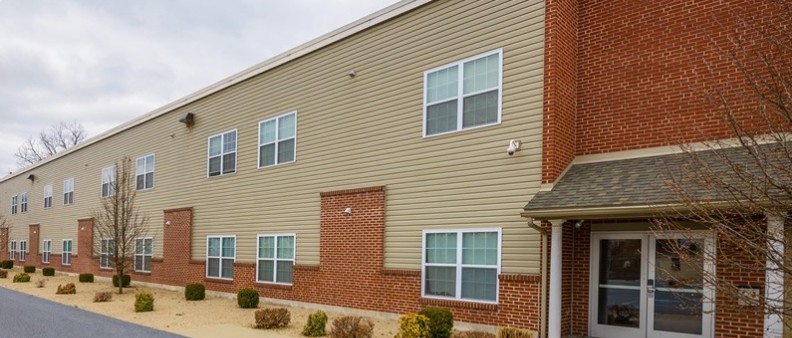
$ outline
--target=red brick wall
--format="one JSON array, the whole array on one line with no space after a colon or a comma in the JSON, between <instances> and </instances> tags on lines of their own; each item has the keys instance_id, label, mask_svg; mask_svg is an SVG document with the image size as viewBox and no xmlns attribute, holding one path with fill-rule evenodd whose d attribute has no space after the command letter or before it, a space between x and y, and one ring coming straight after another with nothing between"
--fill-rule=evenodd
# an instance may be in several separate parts
<instances>
[{"instance_id":1,"label":"red brick wall","mask_svg":"<svg viewBox=\"0 0 792 338\"><path fill-rule=\"evenodd\" d=\"M739 305L733 290L724 290L733 285L759 289L762 299L764 298L765 274L763 257L758 257L753 253L747 251L734 244L733 239L719 241L718 248L718 257L722 257L724 261L729 263L727 267L720 263L716 268L716 275L718 279L723 281L724 288L716 288L715 332L717 337L727 337L731 338L744 337L762 337L764 332L763 323L764 319L762 307L743 306Z\"/></svg>"},{"instance_id":2,"label":"red brick wall","mask_svg":"<svg viewBox=\"0 0 792 338\"><path fill-rule=\"evenodd\" d=\"M30 224L29 228L28 251L26 265L34 265L40 268L41 262L39 251L40 241L39 242L40 234L40 226L37 224Z\"/></svg>"},{"instance_id":3,"label":"red brick wall","mask_svg":"<svg viewBox=\"0 0 792 338\"><path fill-rule=\"evenodd\" d=\"M8 232L8 228L0 228L0 261L8 260L9 259L8 244L9 246Z\"/></svg>"}]
</instances>

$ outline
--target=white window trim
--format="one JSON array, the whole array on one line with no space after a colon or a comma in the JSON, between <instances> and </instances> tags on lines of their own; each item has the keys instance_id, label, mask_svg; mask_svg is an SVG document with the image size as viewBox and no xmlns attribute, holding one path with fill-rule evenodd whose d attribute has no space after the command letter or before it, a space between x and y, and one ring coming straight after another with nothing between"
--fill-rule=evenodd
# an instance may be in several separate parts
<instances>
[{"instance_id":1,"label":"white window trim","mask_svg":"<svg viewBox=\"0 0 792 338\"><path fill-rule=\"evenodd\" d=\"M211 135L207 138L207 145L206 172L207 178L219 177L236 174L239 170L238 163L239 155L238 151L239 145L239 133L237 127L223 132ZM230 132L235 132L236 135L235 150L232 152L236 154L235 159L235 168L234 172L225 174L223 172L223 163L222 156L232 153L230 152L224 152L224 142L225 134L232 133ZM220 174L212 176L210 176L209 168L210 170L209 160L213 157L218 157L219 156L221 160ZM218 136L221 136L221 151L220 155L210 156L211 144L211 139Z\"/></svg>"},{"instance_id":2,"label":"white window trim","mask_svg":"<svg viewBox=\"0 0 792 338\"><path fill-rule=\"evenodd\" d=\"M11 261L16 261L17 245L17 241L15 240L11 240L9 243L9 256Z\"/></svg>"},{"instance_id":3,"label":"white window trim","mask_svg":"<svg viewBox=\"0 0 792 338\"><path fill-rule=\"evenodd\" d=\"M151 273L151 266L149 266L149 270L139 270L135 267L137 266L136 262L139 257L145 260L145 257L151 257L151 261L153 266L154 239L153 237L139 237L135 239L135 251L133 259L133 267L134 271L138 272ZM151 254L145 254L145 240L151 240ZM143 253L138 255L137 250L137 241L142 239L143 243ZM235 243L235 251L236 249L236 241ZM145 267L145 264L142 265Z\"/></svg>"},{"instance_id":4,"label":"white window trim","mask_svg":"<svg viewBox=\"0 0 792 338\"><path fill-rule=\"evenodd\" d=\"M42 243L42 263L50 264L51 248L51 240L43 240Z\"/></svg>"},{"instance_id":5,"label":"white window trim","mask_svg":"<svg viewBox=\"0 0 792 338\"><path fill-rule=\"evenodd\" d=\"M502 228L472 228L470 229L447 229L423 230L422 237L421 272L421 298L427 298L449 300L474 303L498 304L499 300L499 290L500 284L499 277L501 273L502 239ZM495 301L477 300L461 298L462 278L462 238L464 233L470 233L472 232L497 232L498 240L497 239L498 247L496 273L496 296ZM426 242L427 234L434 234L437 233L457 233L457 241L456 264L445 264L447 267L456 267L456 297L445 297L433 295L426 295L425 290L426 264ZM492 268L492 266L468 265L463 265L467 267L473 267ZM443 266L440 264L430 264L433 266Z\"/></svg>"},{"instance_id":6,"label":"white window trim","mask_svg":"<svg viewBox=\"0 0 792 338\"><path fill-rule=\"evenodd\" d=\"M28 245L27 240L20 240L19 243L19 252L18 250L19 256L19 261L21 262L25 262L27 257L28 247Z\"/></svg>"},{"instance_id":7,"label":"white window trim","mask_svg":"<svg viewBox=\"0 0 792 338\"><path fill-rule=\"evenodd\" d=\"M109 246L110 241L115 241L111 238L104 238L100 240L100 256L99 263L100 261L99 268L102 269L111 269L111 263L110 259L112 256L112 252L109 251L110 249L110 244ZM102 263L102 258L103 256L107 256L107 266L103 266ZM107 252L101 251L101 250L106 247L108 250ZM107 246L104 246L104 242L108 242Z\"/></svg>"},{"instance_id":8,"label":"white window trim","mask_svg":"<svg viewBox=\"0 0 792 338\"><path fill-rule=\"evenodd\" d=\"M430 69L424 72L423 99L423 115L422 134L424 138L439 136L464 131L472 130L490 126L502 124L503 68L503 48L490 51L461 60ZM463 100L464 96L463 91L464 63L489 56L499 54L498 87L498 98L497 121L492 123L463 128ZM428 77L431 73L449 68L458 66L458 86L456 99L457 101L457 129L449 131L427 135L427 117L428 97L426 91L428 84ZM477 94L476 93L468 94L468 96ZM434 102L435 105L440 102ZM445 100L450 101L451 99Z\"/></svg>"},{"instance_id":9,"label":"white window trim","mask_svg":"<svg viewBox=\"0 0 792 338\"><path fill-rule=\"evenodd\" d=\"M13 215L18 213L18 195L15 195L11 196L11 214Z\"/></svg>"},{"instance_id":10,"label":"white window trim","mask_svg":"<svg viewBox=\"0 0 792 338\"><path fill-rule=\"evenodd\" d=\"M236 235L208 235L206 238L206 246L205 277L209 279L233 280L233 277L229 278L221 277L222 273L222 261L224 258L227 259L230 257L222 257L222 238L234 238L234 256L230 258L232 258L232 272L233 270L233 265L236 263L237 249L238 244ZM209 256L209 238L220 238L220 256ZM220 276L208 276L209 264L209 258L219 258L219 268Z\"/></svg>"},{"instance_id":11,"label":"white window trim","mask_svg":"<svg viewBox=\"0 0 792 338\"><path fill-rule=\"evenodd\" d=\"M295 233L286 233L284 234L258 234L256 240L256 272L255 281L258 283L274 284L285 285L293 285L293 283L283 283L277 282L277 261L291 261L293 267L296 263L297 241L297 237ZM281 259L277 258L277 241L278 237L288 237L290 236L294 238L294 257L291 259ZM260 237L275 237L275 257L271 259L261 258L258 256L260 251ZM273 281L261 281L259 274L259 264L261 260L270 260L274 262ZM293 281L293 275L292 278Z\"/></svg>"},{"instance_id":12,"label":"white window trim","mask_svg":"<svg viewBox=\"0 0 792 338\"><path fill-rule=\"evenodd\" d=\"M136 171L135 178L135 187L137 191L143 191L150 190L154 189L156 180L155 178L156 174L156 158L155 153L151 153L140 157L135 160L135 167ZM143 175L144 184L142 189L137 189L137 177ZM142 159L144 162L144 171L141 173L137 171L138 167L136 162ZM152 173L151 185L150 189L145 187L147 182L145 177L148 173ZM146 170L146 162L148 157L151 157L151 161L153 162L152 169L150 172Z\"/></svg>"},{"instance_id":13,"label":"white window trim","mask_svg":"<svg viewBox=\"0 0 792 338\"><path fill-rule=\"evenodd\" d=\"M23 214L28 212L28 193L23 191L20 195L20 204L19 202L20 208L20 213L24 213Z\"/></svg>"},{"instance_id":14,"label":"white window trim","mask_svg":"<svg viewBox=\"0 0 792 338\"><path fill-rule=\"evenodd\" d=\"M116 171L116 165L106 167L102 168L101 172L100 185L100 198L108 198L114 196L116 192L115 182L117 182ZM108 195L104 195L104 191L103 189L104 184L109 184L108 191ZM106 171L111 173L110 180L106 182L105 179L106 175L105 174Z\"/></svg>"},{"instance_id":15,"label":"white window trim","mask_svg":"<svg viewBox=\"0 0 792 338\"><path fill-rule=\"evenodd\" d=\"M47 209L52 208L53 204L53 186L52 184L48 184L43 187L44 205L44 209ZM47 205L48 198L49 200L49 206Z\"/></svg>"},{"instance_id":16,"label":"white window trim","mask_svg":"<svg viewBox=\"0 0 792 338\"><path fill-rule=\"evenodd\" d=\"M72 205L74 201L74 179L73 177L64 180L63 185L64 205ZM69 198L69 203L65 203L66 198L67 197L65 196L70 193L71 193L71 198ZM68 186L67 182L69 182Z\"/></svg>"},{"instance_id":17,"label":"white window trim","mask_svg":"<svg viewBox=\"0 0 792 338\"><path fill-rule=\"evenodd\" d=\"M272 167L284 164L295 163L297 160L297 122L298 120L297 111L292 111L258 122L258 135L257 158L257 165L259 169ZM278 137L279 131L279 118L287 116L293 114L294 116L294 136L283 140L294 139L294 157L292 161L286 162L278 162L278 145L280 141ZM276 132L275 141L266 144L275 143L275 163L270 165L261 166L261 148L263 145L261 142L261 125L272 120L276 122L275 128Z\"/></svg>"},{"instance_id":18,"label":"white window trim","mask_svg":"<svg viewBox=\"0 0 792 338\"><path fill-rule=\"evenodd\" d=\"M73 253L73 241L70 239L64 239L62 240L61 255L61 265L66 266L71 266ZM70 243L70 250L68 251L64 251L66 241ZM68 252L69 262L69 264L65 263L66 255Z\"/></svg>"}]
</instances>

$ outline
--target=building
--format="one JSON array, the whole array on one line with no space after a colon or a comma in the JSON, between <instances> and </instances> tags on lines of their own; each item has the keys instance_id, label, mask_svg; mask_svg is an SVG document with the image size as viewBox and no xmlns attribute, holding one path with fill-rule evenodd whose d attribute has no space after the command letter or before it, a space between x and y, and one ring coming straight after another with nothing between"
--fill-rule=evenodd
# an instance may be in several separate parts
<instances>
[{"instance_id":1,"label":"building","mask_svg":"<svg viewBox=\"0 0 792 338\"><path fill-rule=\"evenodd\" d=\"M646 225L656 200L647 200L623 214L622 200L597 199L603 172L614 182L656 168L646 160L669 155L668 145L728 137L728 131L711 123L715 117L702 102L692 100L686 79L705 62L728 66L706 47L717 25L706 19L712 15L726 17L736 5L714 1L659 3L623 1L453 1L405 0L232 76L209 87L131 121L59 155L0 180L0 203L11 227L0 232L1 259L13 259L20 265L52 266L61 271L112 275L106 261L108 242L93 235L94 215L116 181L115 166L125 156L136 162L135 178L140 212L149 217L150 232L139 239L132 280L180 286L200 281L210 290L230 292L253 286L266 298L395 313L411 312L430 305L451 308L458 322L530 328L550 336L583 335L618 337L651 336L657 328L669 337L761 335L768 320L761 314L703 312L702 316L671 320L671 326L646 328L659 314L647 314L644 291L635 297L640 313L630 329L597 321L603 308L591 275L607 255L591 248L617 241L643 248L660 243ZM638 276L636 290L646 287L646 274ZM648 250L642 249L641 266L648 266ZM620 198L640 198L641 190ZM540 220L552 225L544 232Z\"/></svg>"}]
</instances>

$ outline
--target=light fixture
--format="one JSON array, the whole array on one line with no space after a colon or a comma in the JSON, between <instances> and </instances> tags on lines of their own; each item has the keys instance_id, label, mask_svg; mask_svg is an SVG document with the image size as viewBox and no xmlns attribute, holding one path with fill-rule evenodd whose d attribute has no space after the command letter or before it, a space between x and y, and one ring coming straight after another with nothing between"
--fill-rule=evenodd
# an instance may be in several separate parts
<instances>
[{"instance_id":1,"label":"light fixture","mask_svg":"<svg viewBox=\"0 0 792 338\"><path fill-rule=\"evenodd\" d=\"M183 123L189 127L191 127L194 123L194 114L189 112L182 114L179 119L179 122Z\"/></svg>"},{"instance_id":2,"label":"light fixture","mask_svg":"<svg viewBox=\"0 0 792 338\"><path fill-rule=\"evenodd\" d=\"M521 150L521 141L517 140L510 140L507 149L507 154L510 156L514 155L514 153Z\"/></svg>"},{"instance_id":3,"label":"light fixture","mask_svg":"<svg viewBox=\"0 0 792 338\"><path fill-rule=\"evenodd\" d=\"M357 73L355 70L351 70L348 74L349 77L352 78L356 77Z\"/></svg>"},{"instance_id":4,"label":"light fixture","mask_svg":"<svg viewBox=\"0 0 792 338\"><path fill-rule=\"evenodd\" d=\"M580 228L582 225L584 221L582 220L580 220L578 221L574 224L575 229L576 228Z\"/></svg>"},{"instance_id":5,"label":"light fixture","mask_svg":"<svg viewBox=\"0 0 792 338\"><path fill-rule=\"evenodd\" d=\"M33 174L31 174L26 178L32 181L31 182L35 180L35 175Z\"/></svg>"},{"instance_id":6,"label":"light fixture","mask_svg":"<svg viewBox=\"0 0 792 338\"><path fill-rule=\"evenodd\" d=\"M165 222L166 227L167 226L170 226L171 225L171 221L169 220Z\"/></svg>"},{"instance_id":7,"label":"light fixture","mask_svg":"<svg viewBox=\"0 0 792 338\"><path fill-rule=\"evenodd\" d=\"M348 208L350 207L343 209L343 214L347 216L351 215L352 213L352 208Z\"/></svg>"}]
</instances>

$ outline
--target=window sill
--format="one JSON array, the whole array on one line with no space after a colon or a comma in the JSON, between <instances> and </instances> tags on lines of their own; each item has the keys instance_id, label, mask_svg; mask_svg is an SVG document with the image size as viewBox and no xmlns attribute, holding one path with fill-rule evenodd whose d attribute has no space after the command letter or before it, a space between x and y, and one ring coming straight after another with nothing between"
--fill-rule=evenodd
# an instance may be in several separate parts
<instances>
[{"instance_id":1,"label":"window sill","mask_svg":"<svg viewBox=\"0 0 792 338\"><path fill-rule=\"evenodd\" d=\"M202 279L206 282L213 283L230 284L232 284L235 282L231 279L223 279L208 277L204 277L204 279Z\"/></svg>"},{"instance_id":2,"label":"window sill","mask_svg":"<svg viewBox=\"0 0 792 338\"><path fill-rule=\"evenodd\" d=\"M144 271L133 271L132 274L137 275L146 276L150 276L151 274L151 272L149 270L148 272Z\"/></svg>"},{"instance_id":3,"label":"window sill","mask_svg":"<svg viewBox=\"0 0 792 338\"><path fill-rule=\"evenodd\" d=\"M279 284L275 283L259 282L255 282L255 285L261 287L268 289L272 289L291 290L293 285L289 284Z\"/></svg>"},{"instance_id":4,"label":"window sill","mask_svg":"<svg viewBox=\"0 0 792 338\"><path fill-rule=\"evenodd\" d=\"M421 297L419 301L421 304L437 306L444 307L479 310L488 311L498 311L498 304L490 303L480 303L472 301L465 301L445 299L441 299Z\"/></svg>"},{"instance_id":5,"label":"window sill","mask_svg":"<svg viewBox=\"0 0 792 338\"><path fill-rule=\"evenodd\" d=\"M113 269L108 267L100 267L99 270L102 271L113 271Z\"/></svg>"}]
</instances>

